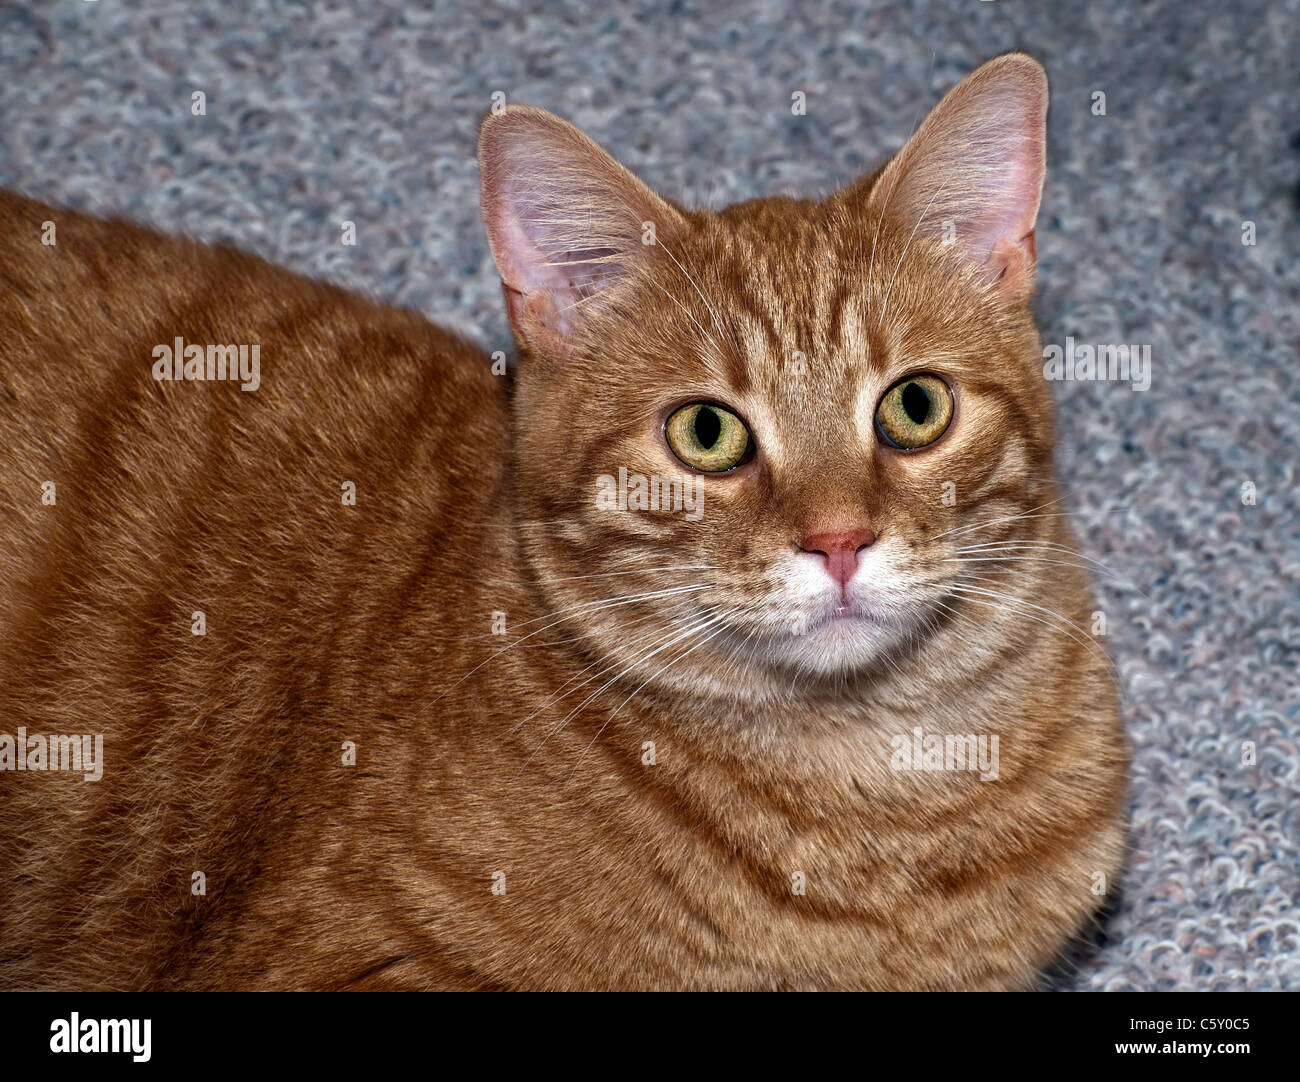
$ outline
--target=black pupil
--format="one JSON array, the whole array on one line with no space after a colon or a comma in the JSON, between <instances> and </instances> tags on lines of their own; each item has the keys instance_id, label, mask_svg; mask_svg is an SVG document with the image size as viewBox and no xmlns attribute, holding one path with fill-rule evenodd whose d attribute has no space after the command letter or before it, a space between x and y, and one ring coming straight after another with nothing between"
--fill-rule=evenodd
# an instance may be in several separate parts
<instances>
[{"instance_id":1,"label":"black pupil","mask_svg":"<svg viewBox=\"0 0 1300 1082\"><path fill-rule=\"evenodd\" d=\"M909 419L915 424L919 425L923 423L929 415L931 403L928 393L917 382L911 382L903 390L901 396L901 404Z\"/></svg>"},{"instance_id":2,"label":"black pupil","mask_svg":"<svg viewBox=\"0 0 1300 1082\"><path fill-rule=\"evenodd\" d=\"M694 433L701 447L707 449L712 448L720 436L722 425L721 420L716 411L708 408L702 408L697 412L694 423Z\"/></svg>"}]
</instances>

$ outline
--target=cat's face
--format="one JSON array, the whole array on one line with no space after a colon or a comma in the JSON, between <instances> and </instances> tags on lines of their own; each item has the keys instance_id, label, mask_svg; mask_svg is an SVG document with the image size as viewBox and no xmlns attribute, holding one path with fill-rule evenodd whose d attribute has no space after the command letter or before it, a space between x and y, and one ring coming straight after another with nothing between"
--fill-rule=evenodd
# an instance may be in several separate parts
<instances>
[{"instance_id":1,"label":"cat's face","mask_svg":"<svg viewBox=\"0 0 1300 1082\"><path fill-rule=\"evenodd\" d=\"M484 127L484 205L515 328L526 351L518 386L517 470L528 555L565 629L587 634L618 670L628 664L642 680L684 676L743 682L758 671L831 675L878 666L926 637L950 606L952 582L972 577L959 552L973 541L965 527L1029 511L1050 497L1050 405L1027 301L1032 288L1033 226L1041 184L1044 89L1037 65L1023 57L994 61L952 93L883 173L821 203L763 199L716 214L684 212L655 197L567 125L535 110L511 111ZM1001 570L989 561L977 580L992 584ZM977 538L983 543L1014 535L1002 528Z\"/></svg>"}]
</instances>

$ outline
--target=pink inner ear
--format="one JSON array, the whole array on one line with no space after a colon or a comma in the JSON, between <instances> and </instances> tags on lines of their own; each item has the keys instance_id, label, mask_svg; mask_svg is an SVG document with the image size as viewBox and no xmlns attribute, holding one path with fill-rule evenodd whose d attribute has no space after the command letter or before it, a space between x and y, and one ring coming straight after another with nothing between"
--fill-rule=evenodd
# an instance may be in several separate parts
<instances>
[{"instance_id":1,"label":"pink inner ear","mask_svg":"<svg viewBox=\"0 0 1300 1082\"><path fill-rule=\"evenodd\" d=\"M986 283L999 283L999 292L1015 291L1025 284L1032 275L1036 259L1035 237L1032 230L1018 241L1005 237L996 244L984 261L987 270Z\"/></svg>"},{"instance_id":2,"label":"pink inner ear","mask_svg":"<svg viewBox=\"0 0 1300 1082\"><path fill-rule=\"evenodd\" d=\"M503 281L509 288L526 293L542 288L554 290L561 282L555 268L546 266L547 260L529 232L525 229L508 193L503 193L502 204L494 215L498 257L505 265L499 268Z\"/></svg>"},{"instance_id":3,"label":"pink inner ear","mask_svg":"<svg viewBox=\"0 0 1300 1082\"><path fill-rule=\"evenodd\" d=\"M629 207L593 196L591 190L556 191L540 178L535 184L510 180L498 190L488 214L489 233L504 285L526 297L528 303L519 309L562 335L569 335L574 319L572 309L625 274L629 260L642 256L637 235L640 220Z\"/></svg>"},{"instance_id":4,"label":"pink inner ear","mask_svg":"<svg viewBox=\"0 0 1300 1082\"><path fill-rule=\"evenodd\" d=\"M947 235L947 222L955 231L955 239L966 258L986 268L988 281L1000 281L999 291L1013 295L1031 287L1035 255L1034 230L1044 176L1046 85L1041 69L1028 58L1011 56L990 62L956 87L943 99L873 187L873 199L906 228Z\"/></svg>"},{"instance_id":5,"label":"pink inner ear","mask_svg":"<svg viewBox=\"0 0 1300 1082\"><path fill-rule=\"evenodd\" d=\"M642 244L642 222L655 222L660 237L668 237L685 222L679 212L649 189L576 128L549 113L528 107L512 106L484 121L479 150L485 220L493 254L511 300L512 323L521 341L540 327L553 345L556 332L566 338L577 321L600 302L596 296L654 256L654 247Z\"/></svg>"},{"instance_id":6,"label":"pink inner ear","mask_svg":"<svg viewBox=\"0 0 1300 1082\"><path fill-rule=\"evenodd\" d=\"M1002 279L1019 279L1032 270L1036 258L1035 235L1035 221L1038 202L1038 187L1031 179L1027 170L1021 168L1005 184L989 192L986 216L977 215L968 225L970 237L967 247L972 259L985 265L988 271L986 280L990 282Z\"/></svg>"},{"instance_id":7,"label":"pink inner ear","mask_svg":"<svg viewBox=\"0 0 1300 1082\"><path fill-rule=\"evenodd\" d=\"M491 227L496 240L494 247L504 287L522 297L527 304L512 300L512 309L522 315L526 312L535 320L562 335L567 335L572 327L570 308L599 288L611 273L610 265L591 261L596 257L612 255L613 249L594 249L583 252L563 250L565 239L554 235L557 231L549 227L548 219L555 216L556 210L520 196L519 185L507 184L500 193L499 201L491 213Z\"/></svg>"},{"instance_id":8,"label":"pink inner ear","mask_svg":"<svg viewBox=\"0 0 1300 1082\"><path fill-rule=\"evenodd\" d=\"M1033 140L1018 136L1013 129L1005 140L994 144L989 150L1002 158L1000 166L980 173L982 191L978 189L969 224L971 256L989 264L995 275L1005 269L1006 256L1014 249L1023 253L1027 238L1029 242L1028 255L1033 258L1032 238L1040 197L1043 175L1041 148L1035 148Z\"/></svg>"}]
</instances>

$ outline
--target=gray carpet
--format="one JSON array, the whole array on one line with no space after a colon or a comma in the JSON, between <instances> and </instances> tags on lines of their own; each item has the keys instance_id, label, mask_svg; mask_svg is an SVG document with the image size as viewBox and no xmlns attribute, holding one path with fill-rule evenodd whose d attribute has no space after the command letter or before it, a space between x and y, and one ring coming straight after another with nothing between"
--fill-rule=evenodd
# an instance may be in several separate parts
<instances>
[{"instance_id":1,"label":"gray carpet","mask_svg":"<svg viewBox=\"0 0 1300 1082\"><path fill-rule=\"evenodd\" d=\"M717 205L760 194L824 192L875 165L907 137L919 112L981 60L1018 46L1042 59L1052 80L1048 185L1039 226L1040 295L1036 303L1045 342L1151 343L1154 376L1145 394L1112 383L1059 383L1060 465L1085 550L1130 584L1101 587L1135 758L1131 860L1121 904L1059 985L1079 989L1300 989L1300 699L1295 672L1300 645L1300 522L1295 449L1300 441L1300 193L1300 98L1295 57L1300 35L1300 0L1161 0L1130 5L1000 2L653 3L421 5L372 0L281 3L35 0L0 4L0 183L41 198L238 244L286 265L419 309L495 349L510 341L477 210L476 128L494 90L569 116L665 193ZM358 223L356 248L338 243L341 219ZM207 93L207 117L190 115L192 90ZM807 93L807 116L791 116L792 91ZM1095 90L1106 92L1106 116L1090 111ZM1245 220L1255 222L1257 244L1241 244ZM1257 764L1242 766L1244 741L1255 743ZM1242 482L1255 484L1257 503L1242 504Z\"/></svg>"}]
</instances>

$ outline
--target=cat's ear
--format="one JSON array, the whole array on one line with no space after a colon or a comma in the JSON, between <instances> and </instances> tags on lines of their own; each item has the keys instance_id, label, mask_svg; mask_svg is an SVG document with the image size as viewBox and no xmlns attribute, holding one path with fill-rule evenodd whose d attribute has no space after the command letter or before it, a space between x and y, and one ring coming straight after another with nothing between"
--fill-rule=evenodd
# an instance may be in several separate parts
<instances>
[{"instance_id":1,"label":"cat's ear","mask_svg":"<svg viewBox=\"0 0 1300 1082\"><path fill-rule=\"evenodd\" d=\"M883 169L871 189L868 205L877 213L887 214L906 231L917 230L959 246L964 256L983 268L987 280L1004 303L1026 302L1033 291L1035 252L1034 230L1045 174L1045 121L1048 102L1047 78L1040 64L1025 53L1008 53L984 64L951 90L936 106L913 137Z\"/></svg>"},{"instance_id":2,"label":"cat's ear","mask_svg":"<svg viewBox=\"0 0 1300 1082\"><path fill-rule=\"evenodd\" d=\"M562 355L585 309L651 259L658 238L671 236L683 223L681 212L655 194L576 127L541 109L512 106L484 120L479 139L482 208L489 241L503 284L512 326L521 345Z\"/></svg>"}]
</instances>

